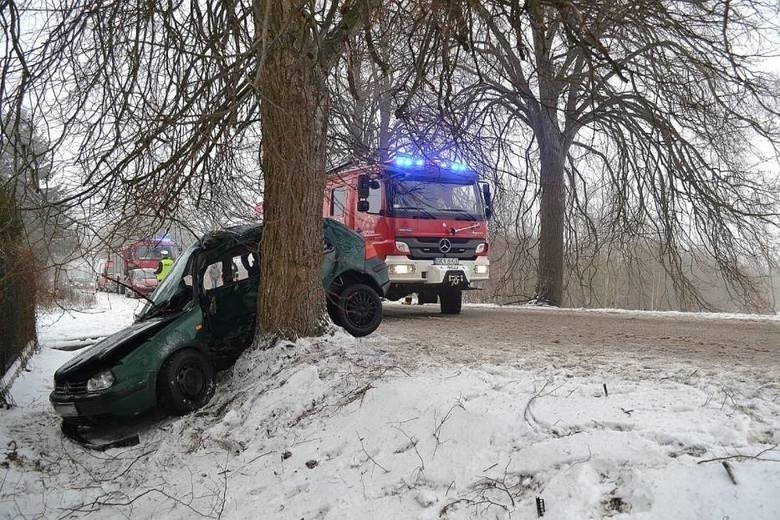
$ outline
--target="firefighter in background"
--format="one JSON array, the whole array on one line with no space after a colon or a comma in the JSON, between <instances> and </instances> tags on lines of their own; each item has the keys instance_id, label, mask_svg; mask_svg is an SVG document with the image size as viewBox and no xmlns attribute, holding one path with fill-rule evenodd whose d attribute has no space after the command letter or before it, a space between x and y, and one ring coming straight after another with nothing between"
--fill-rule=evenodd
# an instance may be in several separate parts
<instances>
[{"instance_id":1,"label":"firefighter in background","mask_svg":"<svg viewBox=\"0 0 780 520\"><path fill-rule=\"evenodd\" d=\"M155 274L158 281L158 283L163 281L167 276L171 269L174 262L167 250L163 250L161 253L162 257L158 264Z\"/></svg>"}]
</instances>

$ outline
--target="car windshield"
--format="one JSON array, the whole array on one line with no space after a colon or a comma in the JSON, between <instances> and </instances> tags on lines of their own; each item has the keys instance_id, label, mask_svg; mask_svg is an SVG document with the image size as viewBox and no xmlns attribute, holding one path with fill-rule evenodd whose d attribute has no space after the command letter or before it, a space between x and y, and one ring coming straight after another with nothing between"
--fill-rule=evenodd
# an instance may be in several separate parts
<instances>
[{"instance_id":1,"label":"car windshield","mask_svg":"<svg viewBox=\"0 0 780 520\"><path fill-rule=\"evenodd\" d=\"M194 244L186 249L176 261L167 276L157 287L154 292L150 295L150 299L153 303L154 307L147 303L139 315L144 316L151 310L165 307L170 302L178 295L191 289L185 282L186 269L190 258L197 245Z\"/></svg>"},{"instance_id":2,"label":"car windshield","mask_svg":"<svg viewBox=\"0 0 780 520\"><path fill-rule=\"evenodd\" d=\"M467 184L459 183L443 182L437 179L433 180L405 179L392 182L392 212L401 216L420 216L428 218L464 218L473 220L482 217L481 199L475 181Z\"/></svg>"}]
</instances>

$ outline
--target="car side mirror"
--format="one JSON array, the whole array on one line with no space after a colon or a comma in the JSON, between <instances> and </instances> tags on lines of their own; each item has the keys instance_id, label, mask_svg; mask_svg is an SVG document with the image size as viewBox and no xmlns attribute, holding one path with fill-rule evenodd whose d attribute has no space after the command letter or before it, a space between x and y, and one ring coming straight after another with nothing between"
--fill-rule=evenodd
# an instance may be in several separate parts
<instances>
[{"instance_id":1,"label":"car side mirror","mask_svg":"<svg viewBox=\"0 0 780 520\"><path fill-rule=\"evenodd\" d=\"M369 193L371 182L367 174L362 174L358 176L357 183L357 195L359 200L363 200L369 198Z\"/></svg>"}]
</instances>

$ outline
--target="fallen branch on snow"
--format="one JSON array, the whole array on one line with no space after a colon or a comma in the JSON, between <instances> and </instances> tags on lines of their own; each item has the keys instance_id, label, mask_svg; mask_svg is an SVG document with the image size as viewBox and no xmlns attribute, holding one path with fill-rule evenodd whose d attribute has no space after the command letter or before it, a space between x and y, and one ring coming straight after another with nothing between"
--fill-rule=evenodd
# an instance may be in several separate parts
<instances>
[{"instance_id":1,"label":"fallen branch on snow","mask_svg":"<svg viewBox=\"0 0 780 520\"><path fill-rule=\"evenodd\" d=\"M775 444L768 448L764 449L760 451L754 455L742 455L740 454L734 455L703 460L697 462L697 464L700 464L712 462L725 461L734 459L745 460L751 459L756 460L772 462L780 462L780 459L766 458L760 457L765 453L770 452L778 448L779 444Z\"/></svg>"}]
</instances>

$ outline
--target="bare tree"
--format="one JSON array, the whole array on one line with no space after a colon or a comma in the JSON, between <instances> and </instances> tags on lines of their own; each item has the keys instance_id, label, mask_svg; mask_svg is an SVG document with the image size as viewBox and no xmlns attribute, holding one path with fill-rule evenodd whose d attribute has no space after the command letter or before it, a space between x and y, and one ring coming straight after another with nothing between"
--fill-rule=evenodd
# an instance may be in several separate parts
<instances>
[{"instance_id":1,"label":"bare tree","mask_svg":"<svg viewBox=\"0 0 780 520\"><path fill-rule=\"evenodd\" d=\"M577 229L567 214L580 220L589 241L606 228L610 234L602 239L652 236L658 245L658 257L679 291L696 300L695 288L685 273L683 252L699 244L707 250L727 280L749 291L749 282L739 259L763 251L765 229L778 226L777 174L752 166L751 157L764 155L759 140L771 151L778 143L778 78L756 69L753 62L771 51L765 34L774 27L771 8L754 1L730 2L601 1L591 2L531 1L463 2L464 22L469 34L450 47L450 53L458 53L458 67L449 80L462 85L444 104L453 120L479 106L483 114L494 113L510 127L516 122L530 129L532 139L522 146L514 167L532 166L525 174L539 216L536 300L558 305L562 302L567 233L571 242ZM591 192L597 190L605 218L599 230L593 223Z\"/></svg>"},{"instance_id":2,"label":"bare tree","mask_svg":"<svg viewBox=\"0 0 780 520\"><path fill-rule=\"evenodd\" d=\"M240 192L258 154L246 155L247 145L257 147L261 127L265 222L260 320L264 330L290 337L316 333L321 325L322 303L319 273L321 258L321 217L327 113L325 79L345 41L378 2L369 0L313 2L256 0L240 2L204 3L197 0L175 3L139 2L22 2L3 0L0 21L5 36L0 103L8 112L28 110L49 124L51 148L60 158L61 185L68 193L56 203L63 205L88 203L102 209L102 223L92 222L93 228L111 228L110 220L141 221L152 228L179 216L182 205L189 211L209 204L214 187L233 186ZM23 36L21 26L35 27L34 34Z\"/></svg>"}]
</instances>

